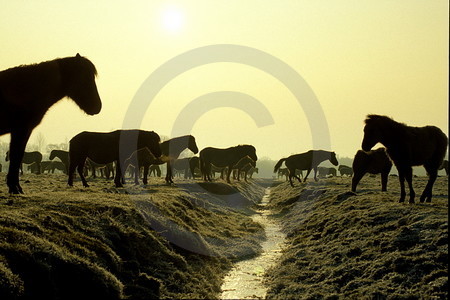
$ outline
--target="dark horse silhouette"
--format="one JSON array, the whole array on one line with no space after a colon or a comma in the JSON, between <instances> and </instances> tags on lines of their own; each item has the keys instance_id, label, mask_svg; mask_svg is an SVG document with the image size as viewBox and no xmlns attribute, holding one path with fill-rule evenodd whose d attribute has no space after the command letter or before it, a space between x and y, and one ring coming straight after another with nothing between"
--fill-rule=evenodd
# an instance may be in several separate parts
<instances>
[{"instance_id":1,"label":"dark horse silhouette","mask_svg":"<svg viewBox=\"0 0 450 300\"><path fill-rule=\"evenodd\" d=\"M305 182L312 169L314 169L314 180L317 181L317 169L319 164L324 161L328 160L337 167L338 163L335 152L326 151L322 150L310 150L304 153L292 155L286 158L283 158L278 161L274 168L274 173L276 173L281 166L284 161L289 171L289 180L292 187L294 186L292 180L295 176L300 183L302 181L295 172L296 169L301 170L307 170L306 176L305 176L303 181Z\"/></svg>"},{"instance_id":2,"label":"dark horse silhouette","mask_svg":"<svg viewBox=\"0 0 450 300\"><path fill-rule=\"evenodd\" d=\"M227 167L227 182L230 183L230 175L232 171L234 165L238 163L240 159L248 155L252 160L256 162L257 160L256 150L254 146L250 145L240 145L224 149L208 147L200 151L200 169L202 174L205 181L211 181L211 169L212 165L221 168Z\"/></svg>"},{"instance_id":3,"label":"dark horse silhouette","mask_svg":"<svg viewBox=\"0 0 450 300\"><path fill-rule=\"evenodd\" d=\"M152 152L146 147L135 151L125 160L124 165L125 171L130 165L134 167L133 172L135 179L135 185L139 184L139 177L140 169L142 166L144 170L143 179L143 183L146 184L148 183L147 177L148 177L150 166L158 162L158 160Z\"/></svg>"},{"instance_id":4,"label":"dark horse silhouette","mask_svg":"<svg viewBox=\"0 0 450 300\"><path fill-rule=\"evenodd\" d=\"M255 168L256 167L256 163L251 157L247 155L242 158L232 167L233 171L236 171L237 175L237 180L240 181L240 178L241 172L244 172L244 179L247 183L247 175L251 168Z\"/></svg>"},{"instance_id":5,"label":"dark horse silhouette","mask_svg":"<svg viewBox=\"0 0 450 300\"><path fill-rule=\"evenodd\" d=\"M195 138L191 135L184 136L173 138L161 143L161 150L165 158L161 161L167 162L167 171L165 179L166 183L173 183L173 165L175 161L179 157L180 153L186 149L188 149L195 154L199 153L198 152L198 148L196 144Z\"/></svg>"},{"instance_id":6,"label":"dark horse silhouette","mask_svg":"<svg viewBox=\"0 0 450 300\"><path fill-rule=\"evenodd\" d=\"M11 133L11 141L10 146L11 158L7 178L7 183L10 193L15 194L24 193L19 183L19 169L27 142L33 129L40 123L47 110L55 103L66 96L73 99L81 109L90 115L99 114L102 105L95 82L96 70L94 65L87 59L78 54L74 57L61 58L37 64L17 67L5 70L0 72L0 135Z\"/></svg>"},{"instance_id":7,"label":"dark horse silhouette","mask_svg":"<svg viewBox=\"0 0 450 300\"><path fill-rule=\"evenodd\" d=\"M191 177L195 179L195 169L199 169L199 159L196 155L192 157L177 159L175 162L172 166L174 170L181 171L184 173L184 179L191 178Z\"/></svg>"},{"instance_id":8,"label":"dark horse silhouette","mask_svg":"<svg viewBox=\"0 0 450 300\"><path fill-rule=\"evenodd\" d=\"M64 173L67 174L68 174L69 162L69 152L64 150L60 150L54 149L56 150L52 150L50 153L49 159L52 160L55 158L59 158L64 165L65 169Z\"/></svg>"},{"instance_id":9,"label":"dark horse silhouette","mask_svg":"<svg viewBox=\"0 0 450 300\"><path fill-rule=\"evenodd\" d=\"M23 176L23 163L28 164L35 164L35 166L33 169L33 173L41 174L41 164L43 156L42 155L39 151L33 151L31 152L24 152L22 160L19 167L20 171L20 172ZM9 161L10 159L10 155L8 150L6 153L5 161Z\"/></svg>"},{"instance_id":10,"label":"dark horse silhouette","mask_svg":"<svg viewBox=\"0 0 450 300\"><path fill-rule=\"evenodd\" d=\"M444 160L440 167L439 166L439 170L440 170L444 169L447 176L449 175L448 162L448 160Z\"/></svg>"},{"instance_id":11,"label":"dark horse silhouette","mask_svg":"<svg viewBox=\"0 0 450 300\"><path fill-rule=\"evenodd\" d=\"M381 179L382 191L387 191L387 185L389 174L392 167L392 163L387 154L385 148L379 148L375 150L366 151L358 150L354 158L352 166L354 174L352 181L352 192L356 192L356 188L358 184L362 178L366 173L375 174L381 173Z\"/></svg>"},{"instance_id":12,"label":"dark horse silhouette","mask_svg":"<svg viewBox=\"0 0 450 300\"><path fill-rule=\"evenodd\" d=\"M341 176L347 175L349 176L353 176L353 171L352 167L350 167L346 165L339 165L338 169L340 173Z\"/></svg>"},{"instance_id":13,"label":"dark horse silhouette","mask_svg":"<svg viewBox=\"0 0 450 300\"><path fill-rule=\"evenodd\" d=\"M401 191L399 202L404 202L406 195L404 180L408 183L410 194L410 203L414 203L415 194L412 184L412 166L416 166L423 165L428 174L429 178L428 182L420 198L420 202L431 202L432 194L432 188L437 176L437 172L443 161L447 149L448 139L446 135L438 128L434 126L416 127L411 127L395 121L387 116L373 115L368 115L365 121L364 136L362 143L362 149L367 152L378 142L384 145L389 156L394 163L398 171Z\"/></svg>"},{"instance_id":14,"label":"dark horse silhouette","mask_svg":"<svg viewBox=\"0 0 450 300\"><path fill-rule=\"evenodd\" d=\"M167 171L165 179L166 183L173 183L173 166L179 155L186 149L191 150L194 154L198 153L198 150L195 139L192 135L187 135L170 139L160 144L161 151L163 155L161 159L155 159L148 151L140 150L133 154L128 158L127 162L135 167L135 183L138 184L138 176L140 168L143 167L144 169L143 183L147 185L147 176L150 165L161 165L167 162Z\"/></svg>"},{"instance_id":15,"label":"dark horse silhouette","mask_svg":"<svg viewBox=\"0 0 450 300\"><path fill-rule=\"evenodd\" d=\"M83 169L86 159L89 158L93 161L99 164L107 164L116 161L116 171L114 180L116 187L122 187L122 179L124 176L121 166L125 166L124 161L137 149L147 147L155 157L160 157L162 153L159 145L160 139L159 135L153 131L135 130L117 130L109 133L87 132L81 132L70 140L69 153L70 165L69 163L68 183L69 187L73 185L73 175L76 168L84 186L89 187L83 173ZM126 168L123 168L123 172L125 172Z\"/></svg>"}]
</instances>

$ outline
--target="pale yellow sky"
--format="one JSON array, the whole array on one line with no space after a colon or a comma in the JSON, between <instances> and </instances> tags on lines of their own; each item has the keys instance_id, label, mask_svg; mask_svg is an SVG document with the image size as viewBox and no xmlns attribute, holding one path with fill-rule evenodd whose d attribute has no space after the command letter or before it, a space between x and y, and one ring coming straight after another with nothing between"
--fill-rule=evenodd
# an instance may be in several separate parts
<instances>
[{"instance_id":1,"label":"pale yellow sky","mask_svg":"<svg viewBox=\"0 0 450 300\"><path fill-rule=\"evenodd\" d=\"M311 88L322 108L328 124L331 147L338 155L352 157L360 147L364 117L370 113L384 114L412 126L436 125L448 133L448 1L387 1L191 1L0 1L0 70L23 64L35 63L56 58L74 55L78 52L92 60L99 72L97 83L104 109L97 117L86 116L72 101L64 100L52 107L31 138L31 144L39 133L43 133L48 143L63 142L81 131L108 131L123 127L125 114L140 86L160 66L184 52L209 45L224 44L242 45L263 51L291 66ZM274 159L309 150L314 146L307 117L295 97L283 82L260 69L248 65L229 62L219 62L197 66L169 80L148 106L141 127L169 137L175 121L184 107L200 96L221 91L232 91L246 94L258 100L271 113L273 124L258 128L249 114L234 108L214 108L198 118L190 132L195 136L200 149L208 146L225 147L246 143L255 145L259 156L269 156Z\"/></svg>"}]
</instances>

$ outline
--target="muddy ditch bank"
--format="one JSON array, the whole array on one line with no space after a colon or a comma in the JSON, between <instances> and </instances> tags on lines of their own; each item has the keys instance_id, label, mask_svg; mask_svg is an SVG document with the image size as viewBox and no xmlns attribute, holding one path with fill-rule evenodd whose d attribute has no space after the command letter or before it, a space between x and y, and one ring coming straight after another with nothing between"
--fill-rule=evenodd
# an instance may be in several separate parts
<instances>
[{"instance_id":1,"label":"muddy ditch bank","mask_svg":"<svg viewBox=\"0 0 450 300\"><path fill-rule=\"evenodd\" d=\"M276 265L265 274L265 283L268 287L267 299L448 299L448 177L439 177L435 185L433 203L419 204L398 203L399 191L397 178L389 181L388 192L380 192L380 178L365 177L357 193L349 193L351 179L343 178L332 178L304 184L297 183L294 189L287 183L283 183L271 189L271 200L269 207L279 220L287 237L287 245ZM426 183L426 178L417 176L414 180L414 185L420 193Z\"/></svg>"},{"instance_id":2,"label":"muddy ditch bank","mask_svg":"<svg viewBox=\"0 0 450 300\"><path fill-rule=\"evenodd\" d=\"M222 280L236 261L255 256L262 252L261 242L266 238L263 227L251 218L255 205L263 198L266 183L255 181L249 183L237 182L230 185L223 182L207 183L179 179L174 187L163 184L161 178L151 178L149 185L143 186L128 185L120 189L114 188L111 181L100 179L90 179L91 188L82 188L78 181L72 189L66 186L67 178L63 175L44 174L40 175L26 174L21 179L21 184L27 194L23 196L10 196L4 191L0 191L0 299L144 299L167 298L211 299L220 297ZM0 181L4 183L4 173L0 173Z\"/></svg>"}]
</instances>

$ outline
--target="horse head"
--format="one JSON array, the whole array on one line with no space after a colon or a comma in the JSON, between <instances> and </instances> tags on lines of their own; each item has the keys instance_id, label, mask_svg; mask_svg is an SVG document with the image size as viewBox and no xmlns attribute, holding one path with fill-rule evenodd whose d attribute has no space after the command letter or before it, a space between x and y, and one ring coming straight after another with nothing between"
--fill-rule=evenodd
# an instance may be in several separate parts
<instances>
[{"instance_id":1,"label":"horse head","mask_svg":"<svg viewBox=\"0 0 450 300\"><path fill-rule=\"evenodd\" d=\"M62 76L63 84L66 90L66 94L85 112L90 115L98 114L101 110L102 106L101 100L96 87L95 78L97 75L96 69L93 63L88 59L77 54L75 57L64 58L60 60L60 65Z\"/></svg>"},{"instance_id":2,"label":"horse head","mask_svg":"<svg viewBox=\"0 0 450 300\"><path fill-rule=\"evenodd\" d=\"M160 145L160 136L156 133L154 131L150 131L149 133L148 131L148 147L152 154L157 158L161 157L162 153Z\"/></svg>"},{"instance_id":3,"label":"horse head","mask_svg":"<svg viewBox=\"0 0 450 300\"><path fill-rule=\"evenodd\" d=\"M330 161L333 165L338 166L339 163L338 163L335 152L331 152Z\"/></svg>"},{"instance_id":4,"label":"horse head","mask_svg":"<svg viewBox=\"0 0 450 300\"><path fill-rule=\"evenodd\" d=\"M250 145L245 145L244 147L248 148L247 149L247 154L256 164L257 159L256 150L254 146Z\"/></svg>"},{"instance_id":5,"label":"horse head","mask_svg":"<svg viewBox=\"0 0 450 300\"><path fill-rule=\"evenodd\" d=\"M188 149L192 151L195 154L197 154L199 150L198 149L198 148L196 144L195 137L191 135L190 137L189 135L189 140Z\"/></svg>"},{"instance_id":6,"label":"horse head","mask_svg":"<svg viewBox=\"0 0 450 300\"><path fill-rule=\"evenodd\" d=\"M49 157L49 160L53 160L56 156L56 151L54 150L52 150Z\"/></svg>"},{"instance_id":7,"label":"horse head","mask_svg":"<svg viewBox=\"0 0 450 300\"><path fill-rule=\"evenodd\" d=\"M380 121L382 116L374 115L369 115L365 121L364 133L364 137L362 143L362 149L367 152L371 150L373 146L375 146L381 140L380 125L381 127Z\"/></svg>"}]
</instances>

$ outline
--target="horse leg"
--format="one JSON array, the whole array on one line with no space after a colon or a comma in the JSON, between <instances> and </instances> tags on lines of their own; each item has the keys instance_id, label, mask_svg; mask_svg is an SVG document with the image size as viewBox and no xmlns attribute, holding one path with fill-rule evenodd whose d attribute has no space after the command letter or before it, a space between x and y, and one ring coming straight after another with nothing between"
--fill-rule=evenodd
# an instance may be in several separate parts
<instances>
[{"instance_id":1,"label":"horse leg","mask_svg":"<svg viewBox=\"0 0 450 300\"><path fill-rule=\"evenodd\" d=\"M356 188L358 184L362 178L365 174L365 172L360 172L362 173L355 173L352 179L352 186L351 190L352 192L356 192Z\"/></svg>"},{"instance_id":2,"label":"horse leg","mask_svg":"<svg viewBox=\"0 0 450 300\"><path fill-rule=\"evenodd\" d=\"M404 183L405 179L405 175L403 170L399 170L398 168L400 188L400 197L399 201L400 203L404 202L406 196L405 185Z\"/></svg>"},{"instance_id":3,"label":"horse leg","mask_svg":"<svg viewBox=\"0 0 450 300\"><path fill-rule=\"evenodd\" d=\"M317 181L318 181L317 174L318 169L316 166L314 169L314 180Z\"/></svg>"},{"instance_id":4,"label":"horse leg","mask_svg":"<svg viewBox=\"0 0 450 300\"><path fill-rule=\"evenodd\" d=\"M77 170L81 179L82 183L84 187L89 187L89 184L87 182L83 173L84 169L84 161L82 161L79 165L78 163Z\"/></svg>"},{"instance_id":5,"label":"horse leg","mask_svg":"<svg viewBox=\"0 0 450 300\"><path fill-rule=\"evenodd\" d=\"M410 193L410 198L409 203L414 203L415 193L412 184L412 168L410 167L406 170L405 177L406 181L407 181Z\"/></svg>"},{"instance_id":6,"label":"horse leg","mask_svg":"<svg viewBox=\"0 0 450 300\"><path fill-rule=\"evenodd\" d=\"M228 166L227 173L227 179L226 177L227 183L231 183L230 178L232 171L232 166L230 166L232 165Z\"/></svg>"},{"instance_id":7,"label":"horse leg","mask_svg":"<svg viewBox=\"0 0 450 300\"><path fill-rule=\"evenodd\" d=\"M139 185L139 181L140 165L139 167L136 163L136 166L134 170L135 184L135 185Z\"/></svg>"},{"instance_id":8,"label":"horse leg","mask_svg":"<svg viewBox=\"0 0 450 300\"><path fill-rule=\"evenodd\" d=\"M21 166L24 153L27 142L31 133L28 129L24 131L14 132L11 133L10 154L10 163L7 176L7 185L9 189L9 193L14 194L23 194L23 191L19 183L19 170Z\"/></svg>"},{"instance_id":9,"label":"horse leg","mask_svg":"<svg viewBox=\"0 0 450 300\"><path fill-rule=\"evenodd\" d=\"M149 170L149 166L144 166L143 177L143 182L145 186L148 182L147 179Z\"/></svg>"},{"instance_id":10,"label":"horse leg","mask_svg":"<svg viewBox=\"0 0 450 300\"><path fill-rule=\"evenodd\" d=\"M294 187L292 180L292 179L295 175L295 168L293 172L289 169L288 168L288 173L289 181L291 186Z\"/></svg>"},{"instance_id":11,"label":"horse leg","mask_svg":"<svg viewBox=\"0 0 450 300\"><path fill-rule=\"evenodd\" d=\"M421 203L426 202L431 202L432 194L432 189L437 177L437 169L426 166L425 167L429 177L429 179L425 188L420 198L420 201Z\"/></svg>"},{"instance_id":12,"label":"horse leg","mask_svg":"<svg viewBox=\"0 0 450 300\"><path fill-rule=\"evenodd\" d=\"M123 163L124 166L124 162L120 163L120 159L116 161L116 172L114 180L115 185L117 188L122 187L123 187L123 184L125 184L125 174L122 174L122 170L121 167L122 163Z\"/></svg>"},{"instance_id":13,"label":"horse leg","mask_svg":"<svg viewBox=\"0 0 450 300\"><path fill-rule=\"evenodd\" d=\"M381 174L381 180L382 190L383 192L387 191L388 174L389 174L388 172L384 172L382 173Z\"/></svg>"},{"instance_id":14,"label":"horse leg","mask_svg":"<svg viewBox=\"0 0 450 300\"><path fill-rule=\"evenodd\" d=\"M303 182L306 182L306 180L310 173L312 169L310 169L312 168L308 169L305 177L304 178Z\"/></svg>"}]
</instances>

